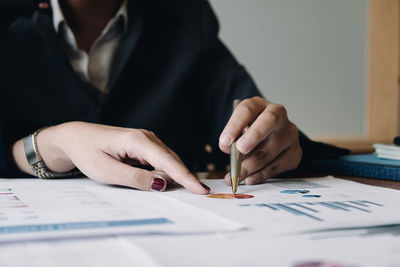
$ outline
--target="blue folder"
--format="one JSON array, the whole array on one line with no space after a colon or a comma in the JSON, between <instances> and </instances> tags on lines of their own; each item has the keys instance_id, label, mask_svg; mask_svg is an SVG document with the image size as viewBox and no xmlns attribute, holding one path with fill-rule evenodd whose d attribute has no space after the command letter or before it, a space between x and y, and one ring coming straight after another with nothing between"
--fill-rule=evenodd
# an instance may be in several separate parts
<instances>
[{"instance_id":1,"label":"blue folder","mask_svg":"<svg viewBox=\"0 0 400 267\"><path fill-rule=\"evenodd\" d=\"M400 161L394 160L382 159L378 158L374 152L373 154L369 154L351 155L343 156L336 159L316 160L313 161L312 166L314 170L326 172L334 174L339 174L353 176L366 177L390 180L400 181Z\"/></svg>"}]
</instances>

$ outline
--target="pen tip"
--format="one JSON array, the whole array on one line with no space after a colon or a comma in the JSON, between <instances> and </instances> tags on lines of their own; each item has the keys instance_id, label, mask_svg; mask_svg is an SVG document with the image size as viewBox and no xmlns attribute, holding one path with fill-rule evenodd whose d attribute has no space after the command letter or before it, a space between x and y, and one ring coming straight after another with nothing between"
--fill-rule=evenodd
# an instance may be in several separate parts
<instances>
[{"instance_id":1,"label":"pen tip","mask_svg":"<svg viewBox=\"0 0 400 267\"><path fill-rule=\"evenodd\" d=\"M235 195L236 194L239 181L240 180L236 177L233 177L231 181L232 183L232 191Z\"/></svg>"}]
</instances>

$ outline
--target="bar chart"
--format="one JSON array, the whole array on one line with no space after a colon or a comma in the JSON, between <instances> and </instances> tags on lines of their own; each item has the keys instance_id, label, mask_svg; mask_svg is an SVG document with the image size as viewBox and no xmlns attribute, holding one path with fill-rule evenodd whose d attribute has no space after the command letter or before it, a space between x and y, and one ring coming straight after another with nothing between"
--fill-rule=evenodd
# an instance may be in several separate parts
<instances>
[{"instance_id":1,"label":"bar chart","mask_svg":"<svg viewBox=\"0 0 400 267\"><path fill-rule=\"evenodd\" d=\"M278 212L281 211L291 214L295 216L301 216L306 217L313 220L322 222L324 221L323 214L327 212L331 213L332 211L339 212L347 213L352 212L356 212L373 213L372 208L383 207L383 205L372 201L364 200L353 200L349 201L331 201L309 202L299 202L277 203L273 203L239 204L240 207L254 207L267 209L270 211Z\"/></svg>"}]
</instances>

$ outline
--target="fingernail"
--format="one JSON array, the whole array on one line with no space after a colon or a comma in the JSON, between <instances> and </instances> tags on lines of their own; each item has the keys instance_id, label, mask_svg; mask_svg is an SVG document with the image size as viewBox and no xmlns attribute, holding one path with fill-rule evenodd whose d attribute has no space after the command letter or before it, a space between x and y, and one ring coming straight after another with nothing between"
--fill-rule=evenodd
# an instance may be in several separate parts
<instances>
[{"instance_id":1,"label":"fingernail","mask_svg":"<svg viewBox=\"0 0 400 267\"><path fill-rule=\"evenodd\" d=\"M227 173L224 177L224 179L227 185L230 186L231 186L231 184L230 173Z\"/></svg>"},{"instance_id":2,"label":"fingernail","mask_svg":"<svg viewBox=\"0 0 400 267\"><path fill-rule=\"evenodd\" d=\"M200 183L204 189L208 190L209 192L210 188L208 186L200 182Z\"/></svg>"},{"instance_id":3,"label":"fingernail","mask_svg":"<svg viewBox=\"0 0 400 267\"><path fill-rule=\"evenodd\" d=\"M228 134L224 133L221 137L220 141L223 146L230 146L231 144L231 136Z\"/></svg>"},{"instance_id":4,"label":"fingernail","mask_svg":"<svg viewBox=\"0 0 400 267\"><path fill-rule=\"evenodd\" d=\"M157 191L161 191L165 190L165 187L166 183L164 179L158 178L154 178L152 181L151 185L151 189Z\"/></svg>"},{"instance_id":5,"label":"fingernail","mask_svg":"<svg viewBox=\"0 0 400 267\"><path fill-rule=\"evenodd\" d=\"M237 149L241 152L241 153L246 154L250 151L247 150L249 150L249 146L246 140L244 139L239 139L236 144Z\"/></svg>"}]
</instances>

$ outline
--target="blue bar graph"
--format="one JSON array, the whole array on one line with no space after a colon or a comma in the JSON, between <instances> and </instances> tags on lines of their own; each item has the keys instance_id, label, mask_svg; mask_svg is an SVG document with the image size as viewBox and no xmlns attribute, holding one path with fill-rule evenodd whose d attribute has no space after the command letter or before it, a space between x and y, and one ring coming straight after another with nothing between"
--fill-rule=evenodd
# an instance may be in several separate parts
<instances>
[{"instance_id":1,"label":"blue bar graph","mask_svg":"<svg viewBox=\"0 0 400 267\"><path fill-rule=\"evenodd\" d=\"M382 206L384 205L380 204L374 202L363 200L362 201L358 201L360 202L374 205L378 206Z\"/></svg>"},{"instance_id":2,"label":"blue bar graph","mask_svg":"<svg viewBox=\"0 0 400 267\"><path fill-rule=\"evenodd\" d=\"M332 202L336 205L342 206L343 207L356 209L369 213L372 212L363 208L357 207L353 205L348 204L343 202L339 202L335 201L337 202Z\"/></svg>"},{"instance_id":3,"label":"blue bar graph","mask_svg":"<svg viewBox=\"0 0 400 267\"><path fill-rule=\"evenodd\" d=\"M315 213L319 213L319 211L315 209L307 207L306 205L297 203L287 203L287 205L291 205L295 206L311 211Z\"/></svg>"},{"instance_id":4,"label":"blue bar graph","mask_svg":"<svg viewBox=\"0 0 400 267\"><path fill-rule=\"evenodd\" d=\"M306 216L315 220L319 221L323 221L323 219L319 218L297 209L293 208L290 207L284 204L276 203L271 205L296 215L302 216Z\"/></svg>"},{"instance_id":5,"label":"blue bar graph","mask_svg":"<svg viewBox=\"0 0 400 267\"><path fill-rule=\"evenodd\" d=\"M267 207L273 210L277 210L279 209L272 206L264 203L261 204L255 204L255 206L260 207Z\"/></svg>"},{"instance_id":6,"label":"blue bar graph","mask_svg":"<svg viewBox=\"0 0 400 267\"><path fill-rule=\"evenodd\" d=\"M371 207L380 207L384 205L375 202L364 200L353 200L351 201L321 201L317 202L279 203L269 203L243 204L239 204L240 207L249 207L266 208L271 212L276 212L283 211L291 214L297 216L303 216L311 219L320 222L324 221L323 216L316 216L317 214L321 214L328 209L333 210L336 212L359 212L372 213Z\"/></svg>"},{"instance_id":7,"label":"blue bar graph","mask_svg":"<svg viewBox=\"0 0 400 267\"><path fill-rule=\"evenodd\" d=\"M175 223L166 218L160 217L162 218L143 219L133 220L111 221L104 221L82 222L63 223L51 224L40 224L28 225L6 226L0 227L0 234L24 233L31 232L47 232L51 231L72 230L90 229L99 228L110 228L132 226L154 225L161 224L171 224Z\"/></svg>"},{"instance_id":8,"label":"blue bar graph","mask_svg":"<svg viewBox=\"0 0 400 267\"><path fill-rule=\"evenodd\" d=\"M369 206L358 201L348 201L351 203L365 207L367 207Z\"/></svg>"},{"instance_id":9,"label":"blue bar graph","mask_svg":"<svg viewBox=\"0 0 400 267\"><path fill-rule=\"evenodd\" d=\"M323 202L317 202L317 204L322 205L322 206L336 210L340 209L339 210L349 211L348 209L335 205L331 203Z\"/></svg>"}]
</instances>

